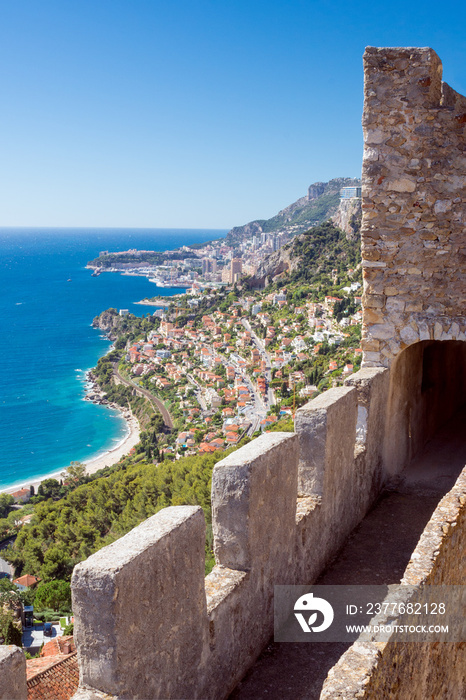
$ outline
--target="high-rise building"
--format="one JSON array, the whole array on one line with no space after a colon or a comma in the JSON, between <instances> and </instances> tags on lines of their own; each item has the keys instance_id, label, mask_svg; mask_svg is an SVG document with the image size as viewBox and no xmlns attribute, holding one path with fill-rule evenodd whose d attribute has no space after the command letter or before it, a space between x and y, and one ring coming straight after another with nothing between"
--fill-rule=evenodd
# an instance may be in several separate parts
<instances>
[{"instance_id":1,"label":"high-rise building","mask_svg":"<svg viewBox=\"0 0 466 700\"><path fill-rule=\"evenodd\" d=\"M231 262L230 271L230 283L234 283L240 279L242 272L242 258L233 258Z\"/></svg>"},{"instance_id":2,"label":"high-rise building","mask_svg":"<svg viewBox=\"0 0 466 700\"><path fill-rule=\"evenodd\" d=\"M203 258L202 261L202 274L204 275L209 273L213 273L217 272L217 260L214 258Z\"/></svg>"},{"instance_id":3,"label":"high-rise building","mask_svg":"<svg viewBox=\"0 0 466 700\"><path fill-rule=\"evenodd\" d=\"M340 191L340 198L343 199L361 198L362 190L361 186L351 186L347 187L343 187Z\"/></svg>"}]
</instances>

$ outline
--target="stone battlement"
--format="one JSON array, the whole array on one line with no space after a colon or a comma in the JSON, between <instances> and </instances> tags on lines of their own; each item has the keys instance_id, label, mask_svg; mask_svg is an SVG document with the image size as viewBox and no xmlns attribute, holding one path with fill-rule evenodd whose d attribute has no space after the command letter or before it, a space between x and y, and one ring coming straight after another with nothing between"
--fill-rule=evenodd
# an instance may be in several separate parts
<instances>
[{"instance_id":1,"label":"stone battlement","mask_svg":"<svg viewBox=\"0 0 466 700\"><path fill-rule=\"evenodd\" d=\"M212 516L216 565L210 575L204 576L205 521L201 507L183 506L165 508L120 539L75 566L72 582L75 635L80 671L80 698L93 698L88 688L123 698L222 698L229 694L265 645L273 631L273 592L275 584L304 584L314 581L374 500L383 481L380 434L384 423L384 400L387 390L388 371L382 368L366 369L351 378L351 385L330 390L296 412L296 433L272 433L264 435L225 458L215 466L212 479ZM364 440L358 442L358 407L364 409Z\"/></svg>"},{"instance_id":2,"label":"stone battlement","mask_svg":"<svg viewBox=\"0 0 466 700\"><path fill-rule=\"evenodd\" d=\"M328 391L296 412L296 433L268 433L225 458L215 466L212 479L212 514L216 567L204 578L205 523L202 508L189 506L167 507L122 538L75 567L72 581L75 636L79 661L81 685L116 696L132 698L226 698L265 645L273 631L273 591L276 584L305 584L315 579L371 505L383 480L380 433L383 428L383 398L387 391L388 371L377 368L364 370L352 378L352 385ZM366 430L364 443L357 443L358 406L364 405Z\"/></svg>"}]
</instances>

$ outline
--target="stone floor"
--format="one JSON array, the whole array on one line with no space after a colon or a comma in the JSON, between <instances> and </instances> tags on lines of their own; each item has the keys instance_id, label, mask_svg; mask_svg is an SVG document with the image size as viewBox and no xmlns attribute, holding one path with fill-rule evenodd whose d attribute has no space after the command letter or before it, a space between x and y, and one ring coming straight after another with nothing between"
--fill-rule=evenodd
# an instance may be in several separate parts
<instances>
[{"instance_id":1,"label":"stone floor","mask_svg":"<svg viewBox=\"0 0 466 700\"><path fill-rule=\"evenodd\" d=\"M466 411L462 411L435 435L403 474L382 493L375 505L349 537L333 562L315 584L387 584L399 582L422 532L442 496L451 489L466 462ZM348 644L320 643L276 643L272 641L230 696L230 700L256 700L269 699L292 700L317 700L328 672L348 647Z\"/></svg>"}]
</instances>

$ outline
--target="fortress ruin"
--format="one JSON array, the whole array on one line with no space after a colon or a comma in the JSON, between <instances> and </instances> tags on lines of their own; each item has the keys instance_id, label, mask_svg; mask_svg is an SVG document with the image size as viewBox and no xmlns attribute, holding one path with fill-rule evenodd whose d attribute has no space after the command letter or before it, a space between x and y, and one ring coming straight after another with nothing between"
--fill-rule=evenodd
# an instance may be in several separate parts
<instances>
[{"instance_id":1,"label":"fortress ruin","mask_svg":"<svg viewBox=\"0 0 466 700\"><path fill-rule=\"evenodd\" d=\"M440 426L460 411L466 396L465 254L466 250L466 100L441 81L441 62L429 48L367 48L364 58L365 76L362 249L364 274L363 368L341 387L329 390L297 411L294 432L263 435L215 465L212 482L212 508L216 567L204 578L205 522L200 507L182 506L166 508L76 567L72 582L80 681L75 700L182 698L227 698L260 653L273 632L273 585L314 583L373 504L387 481L399 477ZM410 644L357 641L330 671L321 691L321 699L351 698L423 700L427 697L459 699L466 693L466 647L462 644ZM466 473L463 469L436 508L405 571L403 581L419 587L427 583L466 584ZM25 660L18 648L0 646L1 700L26 699Z\"/></svg>"}]
</instances>

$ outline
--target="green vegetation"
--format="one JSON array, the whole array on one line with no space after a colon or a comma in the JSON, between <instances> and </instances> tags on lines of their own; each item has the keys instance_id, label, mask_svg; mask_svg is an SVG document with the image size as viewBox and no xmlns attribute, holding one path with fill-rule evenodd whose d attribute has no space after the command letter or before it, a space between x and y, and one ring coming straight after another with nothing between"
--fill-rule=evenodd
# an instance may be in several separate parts
<instances>
[{"instance_id":1,"label":"green vegetation","mask_svg":"<svg viewBox=\"0 0 466 700\"><path fill-rule=\"evenodd\" d=\"M42 608L41 619L50 619L69 605L69 582L74 565L102 547L116 540L147 518L169 505L198 504L204 509L207 525L206 550L206 573L213 565L210 492L212 468L231 451L178 457L185 452L195 451L210 431L220 436L223 426L222 410L231 399L226 393L233 385L221 363L216 361L213 379L201 378L203 365L198 346L186 341L179 352L170 346L171 357L156 364L146 362L139 377L133 374L134 366L126 355L132 343L141 340L141 353L151 331L159 331L160 320L149 314L140 318L130 315L120 317L115 309L109 309L94 320L94 325L109 332L114 344L112 351L100 359L92 374L109 401L130 409L141 424L140 441L127 458L93 476L86 476L82 465L72 462L59 480L50 478L43 481L33 501L34 514L31 522L20 529L14 522L19 512L11 510L11 497L0 497L0 537L19 533L14 545L2 555L14 565L17 576L26 573L37 575L42 581L36 593L28 592L29 599ZM336 327L334 323L354 314L358 305L350 284L360 279L360 241L349 241L339 229L326 221L295 238L288 248L297 263L290 274L284 273L264 292L247 290L247 284L236 285L231 289L207 290L198 297L198 307L188 308L187 297L174 298L167 309L167 319L182 329L187 323L195 331L215 326L215 352L226 362L231 347L249 364L250 377L261 371L250 364L251 348L243 339L244 330L240 319L248 316L251 326L261 338L267 338L267 353L274 356L271 385L279 402L269 411L279 419L266 430L292 432L294 428L292 416L280 416L280 408L295 409L320 392L343 381L346 363L357 369L361 360L359 348L360 336L359 315ZM193 386L175 368L186 361L200 387L215 386L222 403L205 418L196 405ZM169 410L174 422L174 429L170 434L152 401L135 393L140 387L156 393ZM181 446L176 444L178 431L192 431L194 440ZM264 319L252 314L250 303L261 300ZM116 369L125 380L130 380L133 386L114 383L113 378ZM328 328L327 335L315 335L323 318ZM152 350L168 347L159 334ZM339 297L332 309L324 296ZM274 292L283 292L280 304L275 303ZM327 206L326 194L318 206ZM286 355L283 365L277 357ZM211 313L213 321L203 318Z\"/></svg>"},{"instance_id":2,"label":"green vegetation","mask_svg":"<svg viewBox=\"0 0 466 700\"><path fill-rule=\"evenodd\" d=\"M293 284L321 285L321 297L323 298L324 287L337 291L338 287L331 278L336 270L337 278L346 276L348 268L355 268L361 259L359 239L355 241L348 240L345 234L330 222L326 222L311 229L295 239L292 244L292 256L299 258L299 263L295 271L289 275L287 282ZM302 295L297 299L306 297L305 291L297 289L294 294L299 293Z\"/></svg>"},{"instance_id":3,"label":"green vegetation","mask_svg":"<svg viewBox=\"0 0 466 700\"><path fill-rule=\"evenodd\" d=\"M27 573L36 575L45 583L58 579L69 581L74 565L102 547L117 539L147 518L169 505L200 505L205 512L207 527L206 558L209 566L213 564L210 499L210 483L213 466L228 453L217 452L209 455L186 457L174 462L167 460L158 465L144 462L108 470L108 474L76 488L58 502L51 498L36 505L32 522L21 529L14 546L5 550L4 555L15 567L17 575Z\"/></svg>"},{"instance_id":4,"label":"green vegetation","mask_svg":"<svg viewBox=\"0 0 466 700\"><path fill-rule=\"evenodd\" d=\"M71 608L71 588L69 582L61 580L53 580L46 583L41 583L37 588L34 599L34 604L38 611L49 608L55 611L61 610L65 608Z\"/></svg>"},{"instance_id":5,"label":"green vegetation","mask_svg":"<svg viewBox=\"0 0 466 700\"><path fill-rule=\"evenodd\" d=\"M177 251L161 252L151 251L143 252L139 251L135 253L126 252L122 253L103 254L88 262L88 266L106 268L123 266L137 266L141 264L162 265L169 260L183 260L191 257L195 257L194 253L187 251Z\"/></svg>"},{"instance_id":6,"label":"green vegetation","mask_svg":"<svg viewBox=\"0 0 466 700\"><path fill-rule=\"evenodd\" d=\"M16 586L10 582L6 577L0 580L0 644L14 644L20 646L22 643L20 614L21 606L24 601Z\"/></svg>"},{"instance_id":7,"label":"green vegetation","mask_svg":"<svg viewBox=\"0 0 466 700\"><path fill-rule=\"evenodd\" d=\"M13 613L10 609L3 607L1 597L0 599L0 644L22 646L22 632L20 626L15 620Z\"/></svg>"},{"instance_id":8,"label":"green vegetation","mask_svg":"<svg viewBox=\"0 0 466 700\"><path fill-rule=\"evenodd\" d=\"M2 493L0 495L0 518L6 518L11 511L11 507L14 503L14 498L10 494Z\"/></svg>"}]
</instances>

